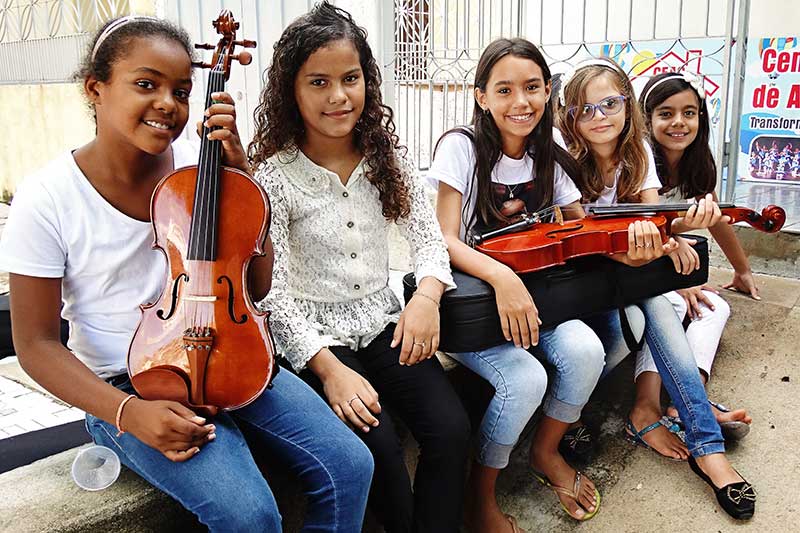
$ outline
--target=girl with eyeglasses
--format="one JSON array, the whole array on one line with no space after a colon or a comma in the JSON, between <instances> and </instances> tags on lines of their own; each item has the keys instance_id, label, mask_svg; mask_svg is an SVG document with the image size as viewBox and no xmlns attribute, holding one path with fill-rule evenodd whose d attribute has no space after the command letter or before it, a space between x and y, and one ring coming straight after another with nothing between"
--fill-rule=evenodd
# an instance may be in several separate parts
<instances>
[{"instance_id":1,"label":"girl with eyeglasses","mask_svg":"<svg viewBox=\"0 0 800 533\"><path fill-rule=\"evenodd\" d=\"M626 436L634 442L675 460L688 459L692 470L713 488L721 507L734 518L743 519L752 517L755 509L755 490L732 468L725 455L724 440L701 381L696 362L681 323L667 298L659 296L639 302L646 319L644 331L646 345L658 371L645 373L636 379L637 399L626 424ZM597 59L580 64L564 79L559 96L558 124L569 150L584 170L577 184L585 201L603 204L624 203L657 203L661 183L657 178L652 154L644 142L644 121L629 79L623 70L611 60ZM699 229L727 223L711 194L707 194L682 217L675 220L672 227L673 235L689 229ZM658 394L653 395L647 379L658 379L659 374L686 428L684 444L674 432L674 427L663 421ZM687 240L678 238L679 247L670 253L677 271L687 273L699 266L699 259Z\"/></svg>"}]
</instances>

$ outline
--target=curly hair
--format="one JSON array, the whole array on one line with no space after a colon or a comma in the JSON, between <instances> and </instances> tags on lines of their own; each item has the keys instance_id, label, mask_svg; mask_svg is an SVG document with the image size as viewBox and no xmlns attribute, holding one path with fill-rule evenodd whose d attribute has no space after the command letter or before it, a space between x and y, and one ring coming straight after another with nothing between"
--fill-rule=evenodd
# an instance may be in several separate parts
<instances>
[{"instance_id":1,"label":"curly hair","mask_svg":"<svg viewBox=\"0 0 800 533\"><path fill-rule=\"evenodd\" d=\"M558 111L558 126L571 153L578 161L583 170L580 180L577 184L585 202L595 202L604 190L602 175L589 145L578 130L576 117L569 113L570 108L580 107L586 103L586 89L589 83L599 76L607 76L625 98L625 123L618 138L615 154L615 158L621 166L617 186L617 201L621 203L637 203L640 199L640 190L648 171L648 159L643 140L646 133L642 114L629 78L619 66L610 59L604 58L609 65L590 65L579 68L564 86L564 105Z\"/></svg>"},{"instance_id":2,"label":"curly hair","mask_svg":"<svg viewBox=\"0 0 800 533\"><path fill-rule=\"evenodd\" d=\"M185 50L190 61L194 60L195 56L191 39L186 31L166 20L149 17L138 17L107 34L99 47L95 50L98 40L110 26L120 20L119 18L109 20L99 28L88 44L78 69L72 76L73 80L79 82L86 82L90 77L102 82L108 82L111 78L113 67L115 63L124 57L129 50L130 43L137 38L159 38L176 42ZM96 119L94 106L91 102L87 101L92 117Z\"/></svg>"},{"instance_id":3,"label":"curly hair","mask_svg":"<svg viewBox=\"0 0 800 533\"><path fill-rule=\"evenodd\" d=\"M410 214L409 190L404 177L397 151L405 152L396 135L392 109L382 103L380 74L378 65L368 44L366 31L357 25L349 13L326 2L317 5L308 13L298 18L286 28L274 46L272 63L266 72L264 86L255 114L256 131L248 149L248 155L255 169L273 155L283 151L297 156L305 136L305 127L295 97L294 85L297 74L311 54L330 43L344 39L350 41L358 53L365 84L365 105L354 131L354 144L360 148L364 157L367 180L379 191L383 217L395 221Z\"/></svg>"}]
</instances>

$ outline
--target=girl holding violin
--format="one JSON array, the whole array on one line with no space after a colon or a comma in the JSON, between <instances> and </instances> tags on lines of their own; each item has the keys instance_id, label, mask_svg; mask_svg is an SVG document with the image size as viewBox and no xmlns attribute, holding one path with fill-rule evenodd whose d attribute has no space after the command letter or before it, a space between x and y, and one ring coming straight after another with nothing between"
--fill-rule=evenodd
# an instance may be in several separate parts
<instances>
[{"instance_id":1,"label":"girl holding violin","mask_svg":"<svg viewBox=\"0 0 800 533\"><path fill-rule=\"evenodd\" d=\"M469 421L435 354L439 340L439 299L446 289L454 287L446 247L424 187L398 144L390 109L381 103L379 68L366 39L366 34L346 12L324 1L286 27L276 45L256 118L256 134L248 150L257 175L272 200L272 238L276 257L272 290L262 304L271 314L271 325L281 352L297 373L316 388L341 420L340 427L351 426L372 452L376 463L369 505L388 532L450 533L460 530L464 466L469 436ZM389 284L388 230L395 223L410 245L418 287L404 311ZM413 489L400 442L387 408L403 419L421 448Z\"/></svg>"},{"instance_id":2,"label":"girl holding violin","mask_svg":"<svg viewBox=\"0 0 800 533\"><path fill-rule=\"evenodd\" d=\"M657 389L653 398L651 388L642 385L642 375L637 381L637 400L626 426L627 435L637 443L676 459L688 458L692 470L713 488L721 507L735 519L751 518L755 509L755 489L732 468L725 455L724 440L704 390L695 360L680 321L666 297L659 296L639 302L646 318L645 340L659 374L686 428L685 445L662 422ZM654 165L643 140L643 120L629 79L617 64L607 59L585 61L564 78L559 97L559 126L570 151L584 169L577 184L586 202L607 203L657 203L659 183L647 174ZM692 228L702 228L729 221L723 217L711 194L707 194L681 218L673 220L672 232L676 233ZM698 268L697 259L686 241L679 239L679 248L673 252L676 269Z\"/></svg>"},{"instance_id":3,"label":"girl holding violin","mask_svg":"<svg viewBox=\"0 0 800 533\"><path fill-rule=\"evenodd\" d=\"M584 216L579 204L580 194L569 176L578 173L574 159L553 142L553 107L548 103L551 93L549 68L536 46L523 39L498 39L487 46L478 62L472 126L448 131L439 141L428 178L438 185L437 213L454 267L489 283L495 291L498 312L507 343L482 351L451 354L456 359L491 383L496 391L482 420L476 461L472 467L469 492L470 523L474 531L519 531L514 518L501 512L495 497L495 483L525 425L544 398L543 415L530 449L530 463L538 479L556 492L565 511L574 519L585 520L595 515L601 502L599 493L589 478L572 468L559 453L559 441L579 417L604 368L607 356L611 367L628 354L616 311L604 315L608 333L601 338L581 320L572 320L540 332L536 306L519 276L510 268L470 247L465 241L472 228L508 223L518 214L558 206L572 219ZM632 248L630 260L653 258L662 251L660 240L657 248ZM556 368L548 395L544 396L547 380L542 364L527 351L532 347L537 356ZM637 307L628 309L632 329L641 335L644 319ZM629 229L630 239L653 239L652 229L640 225Z\"/></svg>"},{"instance_id":4,"label":"girl holding violin","mask_svg":"<svg viewBox=\"0 0 800 533\"><path fill-rule=\"evenodd\" d=\"M655 156L655 167L659 180L659 201L663 203L685 202L710 193L714 196L716 167L709 145L709 116L702 79L689 72L659 74L651 78L644 88L639 102L643 111L651 145ZM706 285L665 293L682 320L687 314L691 320L685 332L701 374L701 381L707 383L719 343L730 312L728 304L713 287ZM759 301L758 290L747 257L730 224L719 222L708 229L734 268L734 279L724 287L747 294ZM738 440L747 434L752 419L744 409L730 410L716 403L711 404L726 439ZM642 352L637 359L637 375L643 372L657 372L648 353ZM670 408L666 414L676 416L675 408ZM660 388L657 380L653 379L652 387Z\"/></svg>"},{"instance_id":5,"label":"girl holding violin","mask_svg":"<svg viewBox=\"0 0 800 533\"><path fill-rule=\"evenodd\" d=\"M150 198L161 177L174 169L197 163L197 147L179 137L188 120L192 75L192 46L186 32L160 19L132 16L109 21L95 34L78 74L96 121L96 137L86 145L66 152L24 181L17 192L0 245L0 268L9 271L14 335L20 363L29 375L59 398L86 411L86 425L95 442L112 448L127 466L178 501L212 531L281 531L281 519L274 497L247 447L248 443L277 457L301 477L309 502L305 528L316 531L360 532L372 470L372 459L366 447L341 426L313 390L291 373L278 373L271 388L247 406L206 419L175 401L148 401L134 395L126 370L126 353L141 313L139 307L159 296L166 272L165 256L152 248L153 232L150 220ZM221 141L225 164L250 172L237 132L233 99L227 93L217 93L204 118L211 140ZM252 298L261 298L268 291L272 259L269 254L251 261L249 290ZM70 324L69 350L59 342L59 309Z\"/></svg>"}]
</instances>

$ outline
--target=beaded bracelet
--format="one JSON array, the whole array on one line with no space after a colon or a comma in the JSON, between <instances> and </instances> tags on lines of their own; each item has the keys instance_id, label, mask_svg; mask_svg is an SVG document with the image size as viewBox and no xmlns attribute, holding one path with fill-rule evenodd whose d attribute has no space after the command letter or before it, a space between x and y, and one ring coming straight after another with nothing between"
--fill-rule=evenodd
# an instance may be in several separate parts
<instances>
[{"instance_id":1,"label":"beaded bracelet","mask_svg":"<svg viewBox=\"0 0 800 533\"><path fill-rule=\"evenodd\" d=\"M438 309L440 306L440 302L435 299L434 298L423 293L419 291L415 291L413 295L418 295L429 300L434 303L437 307Z\"/></svg>"},{"instance_id":2,"label":"beaded bracelet","mask_svg":"<svg viewBox=\"0 0 800 533\"><path fill-rule=\"evenodd\" d=\"M116 413L115 424L118 430L117 437L119 437L126 432L121 428L121 418L125 405L137 395L131 394L121 401L119 405Z\"/></svg>"}]
</instances>

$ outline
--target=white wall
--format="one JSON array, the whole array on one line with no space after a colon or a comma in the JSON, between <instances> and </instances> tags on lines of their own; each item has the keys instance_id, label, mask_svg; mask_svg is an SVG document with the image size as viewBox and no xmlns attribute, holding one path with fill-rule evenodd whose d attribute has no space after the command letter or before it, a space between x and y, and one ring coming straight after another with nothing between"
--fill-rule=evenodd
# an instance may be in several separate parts
<instances>
[{"instance_id":1,"label":"white wall","mask_svg":"<svg viewBox=\"0 0 800 533\"><path fill-rule=\"evenodd\" d=\"M749 38L797 36L800 31L800 3L796 0L750 0Z\"/></svg>"}]
</instances>

